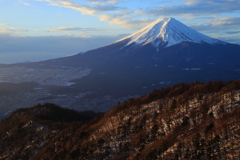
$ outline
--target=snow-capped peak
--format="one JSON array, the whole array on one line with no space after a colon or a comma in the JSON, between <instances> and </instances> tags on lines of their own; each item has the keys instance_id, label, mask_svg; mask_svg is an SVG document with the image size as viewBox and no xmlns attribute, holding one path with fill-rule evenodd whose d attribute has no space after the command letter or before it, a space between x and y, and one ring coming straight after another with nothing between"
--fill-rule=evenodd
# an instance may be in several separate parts
<instances>
[{"instance_id":1,"label":"snow-capped peak","mask_svg":"<svg viewBox=\"0 0 240 160\"><path fill-rule=\"evenodd\" d=\"M220 43L223 44L225 43L221 41L204 35L190 28L182 23L178 21L173 18L160 18L137 32L123 39L119 40L120 41L127 39L131 39L130 40L126 45L127 46L133 44L139 45L137 44L145 45L149 43L156 47L157 51L158 50L158 46L163 44L167 45L164 47L168 47L182 42L205 43L214 44Z\"/></svg>"}]
</instances>

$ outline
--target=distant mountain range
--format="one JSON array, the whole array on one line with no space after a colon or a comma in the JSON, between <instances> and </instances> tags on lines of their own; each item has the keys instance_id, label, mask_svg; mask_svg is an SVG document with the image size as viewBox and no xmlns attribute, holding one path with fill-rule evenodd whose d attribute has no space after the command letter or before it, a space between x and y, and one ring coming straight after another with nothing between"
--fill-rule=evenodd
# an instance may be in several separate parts
<instances>
[{"instance_id":1,"label":"distant mountain range","mask_svg":"<svg viewBox=\"0 0 240 160\"><path fill-rule=\"evenodd\" d=\"M0 69L0 81L13 83L26 82L37 82L51 92L51 96L41 97L42 102L46 102L57 95L70 94L74 96L82 95L81 98L90 99L98 97L111 97L116 99L120 97L132 96L146 94L154 89L175 84L181 82L209 81L218 79L225 80L240 79L240 46L235 44L228 43L215 39L209 37L197 32L178 21L173 18L161 18L150 24L141 30L129 36L109 45L82 53L71 56L61 58L38 62L7 65L2 65ZM98 104L106 103L105 99L104 102L97 101L95 107L100 109ZM83 106L76 104L76 108L82 108ZM112 106L105 105L108 109ZM87 109L93 109L93 106Z\"/></svg>"}]
</instances>

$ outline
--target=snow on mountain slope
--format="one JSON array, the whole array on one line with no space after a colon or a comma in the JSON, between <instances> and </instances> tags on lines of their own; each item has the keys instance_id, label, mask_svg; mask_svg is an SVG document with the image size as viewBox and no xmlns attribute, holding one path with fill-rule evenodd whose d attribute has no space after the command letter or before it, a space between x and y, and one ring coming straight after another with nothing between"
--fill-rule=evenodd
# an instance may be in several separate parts
<instances>
[{"instance_id":1,"label":"snow on mountain slope","mask_svg":"<svg viewBox=\"0 0 240 160\"><path fill-rule=\"evenodd\" d=\"M140 45L138 44L145 45L151 43L158 51L158 46L161 45L167 45L164 47L168 47L182 42L205 43L204 42L212 45L217 44L225 44L227 43L221 41L204 35L190 28L182 23L178 21L173 18L160 18L139 31L133 34L118 41L117 42L128 39L130 39L130 41L125 45L127 46L133 44Z\"/></svg>"}]
</instances>

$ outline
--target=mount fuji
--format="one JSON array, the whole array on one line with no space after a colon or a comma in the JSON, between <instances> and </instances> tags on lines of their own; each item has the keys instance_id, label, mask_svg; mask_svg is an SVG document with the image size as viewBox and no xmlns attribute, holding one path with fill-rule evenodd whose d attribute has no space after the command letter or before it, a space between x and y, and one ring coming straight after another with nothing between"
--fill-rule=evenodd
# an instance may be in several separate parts
<instances>
[{"instance_id":1,"label":"mount fuji","mask_svg":"<svg viewBox=\"0 0 240 160\"><path fill-rule=\"evenodd\" d=\"M74 93L84 92L83 96L87 94L89 98L105 96L118 97L131 96L144 94L149 92L156 88L167 86L182 82L190 82L199 81L203 82L220 79L226 81L240 78L240 45L227 43L204 35L192 29L173 18L160 18L139 31L131 35L106 46L71 56L61 58L38 62L22 64L15 64L2 66L2 68L10 68L19 69L14 75L9 72L5 72L0 77L0 81L10 82L11 83L30 82L34 81L42 85L54 86L54 93L59 94Z\"/></svg>"},{"instance_id":2,"label":"mount fuji","mask_svg":"<svg viewBox=\"0 0 240 160\"><path fill-rule=\"evenodd\" d=\"M125 39L131 39L127 44L126 46L133 44L138 45L145 45L149 43L151 43L157 50L158 51L159 46L163 46L167 47L172 46L178 44L182 42L203 43L206 43L214 45L215 44L226 44L223 42L206 36L190 28L178 21L173 18L161 18L147 26L141 30L119 41L121 41Z\"/></svg>"}]
</instances>

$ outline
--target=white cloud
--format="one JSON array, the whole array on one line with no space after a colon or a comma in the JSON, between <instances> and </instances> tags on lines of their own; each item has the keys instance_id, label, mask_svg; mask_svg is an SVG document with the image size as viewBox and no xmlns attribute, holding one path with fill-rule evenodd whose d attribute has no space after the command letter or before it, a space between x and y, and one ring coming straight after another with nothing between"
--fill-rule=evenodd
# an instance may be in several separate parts
<instances>
[{"instance_id":1,"label":"white cloud","mask_svg":"<svg viewBox=\"0 0 240 160\"><path fill-rule=\"evenodd\" d=\"M222 18L211 20L207 20L208 23L214 26L230 26L235 28L239 28L240 24L240 17L222 17Z\"/></svg>"},{"instance_id":2,"label":"white cloud","mask_svg":"<svg viewBox=\"0 0 240 160\"><path fill-rule=\"evenodd\" d=\"M224 33L231 34L236 34L240 33L240 31L228 31L230 32L226 32Z\"/></svg>"},{"instance_id":3,"label":"white cloud","mask_svg":"<svg viewBox=\"0 0 240 160\"><path fill-rule=\"evenodd\" d=\"M27 29L23 29L19 27L8 27L11 29L16 32L28 32L28 30Z\"/></svg>"},{"instance_id":4,"label":"white cloud","mask_svg":"<svg viewBox=\"0 0 240 160\"><path fill-rule=\"evenodd\" d=\"M77 27L60 27L56 28L50 29L45 29L49 32L57 32L68 31L72 31L81 30L81 28Z\"/></svg>"},{"instance_id":5,"label":"white cloud","mask_svg":"<svg viewBox=\"0 0 240 160\"><path fill-rule=\"evenodd\" d=\"M149 24L149 23L153 21L152 19L135 19L131 17L131 12L127 12L129 11L119 14L106 14L99 16L99 18L102 22L103 21L109 22L110 25L119 25L123 28L126 29L130 29L135 30L140 29L144 27ZM134 15L133 16L134 18Z\"/></svg>"},{"instance_id":6,"label":"white cloud","mask_svg":"<svg viewBox=\"0 0 240 160\"><path fill-rule=\"evenodd\" d=\"M107 3L112 4L116 4L120 2L117 0L107 0Z\"/></svg>"},{"instance_id":7,"label":"white cloud","mask_svg":"<svg viewBox=\"0 0 240 160\"><path fill-rule=\"evenodd\" d=\"M71 31L85 31L83 32L90 31L101 31L104 29L94 28L87 28L73 27L69 26L71 27L61 27L50 29L45 29L49 32L56 32Z\"/></svg>"},{"instance_id":8,"label":"white cloud","mask_svg":"<svg viewBox=\"0 0 240 160\"><path fill-rule=\"evenodd\" d=\"M8 24L1 24L0 22L0 26L8 26Z\"/></svg>"},{"instance_id":9,"label":"white cloud","mask_svg":"<svg viewBox=\"0 0 240 160\"><path fill-rule=\"evenodd\" d=\"M240 46L240 42L239 35L235 36L222 37L221 40L223 40L223 41L235 44L239 44Z\"/></svg>"},{"instance_id":10,"label":"white cloud","mask_svg":"<svg viewBox=\"0 0 240 160\"><path fill-rule=\"evenodd\" d=\"M219 39L223 41L231 43L240 44L240 31L239 27L240 23L240 18L236 17L235 18L231 17L222 17L222 18L207 20L203 23L193 24L190 25L190 27L197 31L207 35L214 38Z\"/></svg>"},{"instance_id":11,"label":"white cloud","mask_svg":"<svg viewBox=\"0 0 240 160\"><path fill-rule=\"evenodd\" d=\"M23 29L19 27L12 27L7 24L0 24L0 34L7 34L19 32L28 32L28 30L27 29Z\"/></svg>"},{"instance_id":12,"label":"white cloud","mask_svg":"<svg viewBox=\"0 0 240 160\"><path fill-rule=\"evenodd\" d=\"M190 24L190 27L200 32L204 32L215 33L219 32L229 34L234 33L238 33L240 32L239 25L240 22L236 20L234 21L221 21L218 19L214 19L212 20L206 20L206 22L202 23L194 24Z\"/></svg>"},{"instance_id":13,"label":"white cloud","mask_svg":"<svg viewBox=\"0 0 240 160\"><path fill-rule=\"evenodd\" d=\"M240 10L239 5L240 7L240 1L238 0L209 0L205 1L195 0L187 0L183 3L185 4L175 5L160 5L156 7L144 10L146 14L152 16L175 16L186 15L186 14L194 16L207 16L215 14L230 13L239 12Z\"/></svg>"},{"instance_id":14,"label":"white cloud","mask_svg":"<svg viewBox=\"0 0 240 160\"><path fill-rule=\"evenodd\" d=\"M89 1L91 0L87 1L89 3L95 5L104 6L106 4L100 1L91 1L93 0Z\"/></svg>"},{"instance_id":15,"label":"white cloud","mask_svg":"<svg viewBox=\"0 0 240 160\"><path fill-rule=\"evenodd\" d=\"M82 5L80 3L76 3L71 1L63 0L36 0L38 1L42 1L49 2L49 5L63 7L73 9L78 11L82 13L82 14L91 15L96 15L96 14L108 11L114 11L119 7L111 6L102 6L102 5L91 7L92 6Z\"/></svg>"},{"instance_id":16,"label":"white cloud","mask_svg":"<svg viewBox=\"0 0 240 160\"><path fill-rule=\"evenodd\" d=\"M188 14L181 14L181 18L182 17L185 19L191 20L196 19L194 20L199 19L212 19L216 17L215 15L210 15L200 16L196 16L190 13Z\"/></svg>"},{"instance_id":17,"label":"white cloud","mask_svg":"<svg viewBox=\"0 0 240 160\"><path fill-rule=\"evenodd\" d=\"M13 32L13 30L7 29L0 26L0 34L8 34Z\"/></svg>"},{"instance_id":18,"label":"white cloud","mask_svg":"<svg viewBox=\"0 0 240 160\"><path fill-rule=\"evenodd\" d=\"M88 3L95 5L104 5L109 4L114 5L119 3L119 0L87 0Z\"/></svg>"},{"instance_id":19,"label":"white cloud","mask_svg":"<svg viewBox=\"0 0 240 160\"><path fill-rule=\"evenodd\" d=\"M202 1L198 0L186 0L184 3L185 5L190 6L196 5L200 3Z\"/></svg>"},{"instance_id":20,"label":"white cloud","mask_svg":"<svg viewBox=\"0 0 240 160\"><path fill-rule=\"evenodd\" d=\"M30 6L32 4L29 4L31 3L21 2L23 5Z\"/></svg>"}]
</instances>

